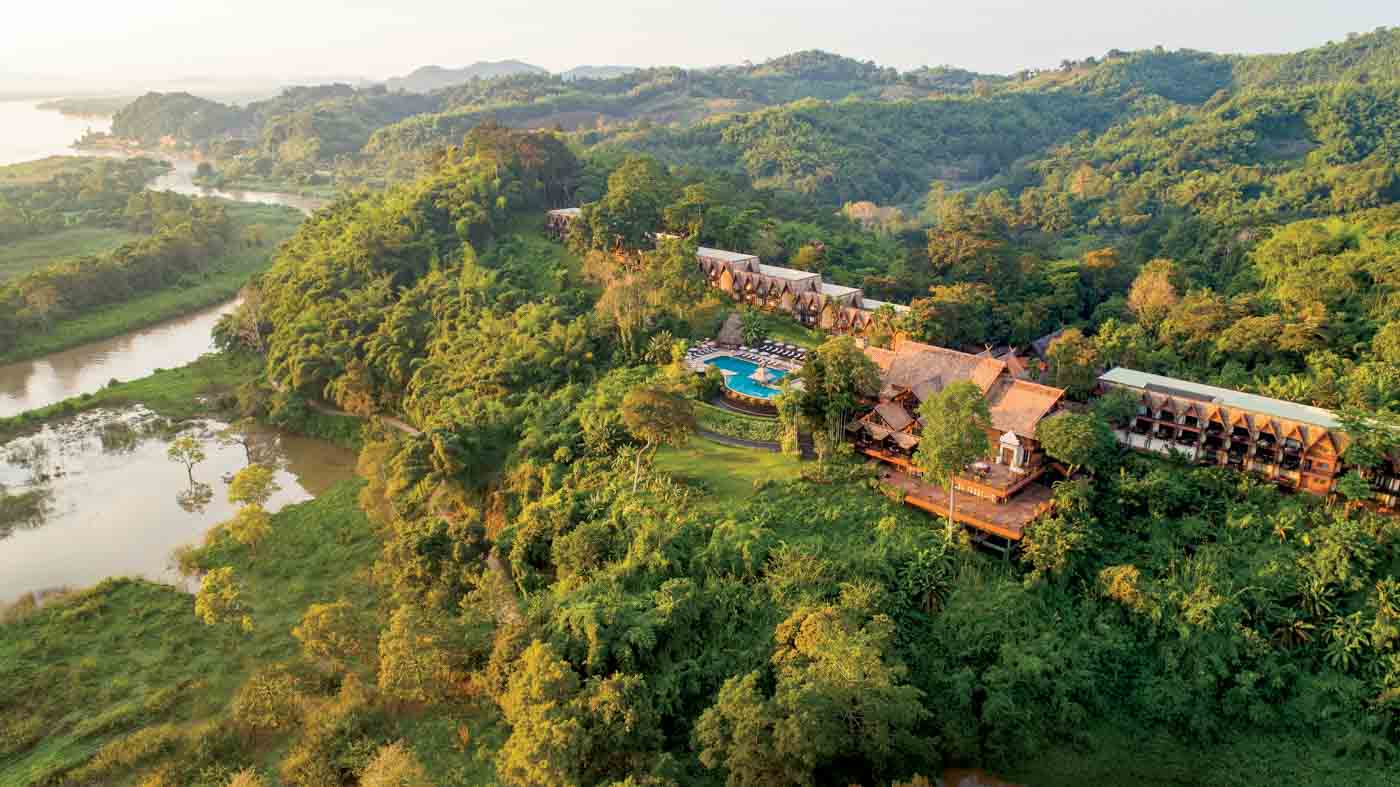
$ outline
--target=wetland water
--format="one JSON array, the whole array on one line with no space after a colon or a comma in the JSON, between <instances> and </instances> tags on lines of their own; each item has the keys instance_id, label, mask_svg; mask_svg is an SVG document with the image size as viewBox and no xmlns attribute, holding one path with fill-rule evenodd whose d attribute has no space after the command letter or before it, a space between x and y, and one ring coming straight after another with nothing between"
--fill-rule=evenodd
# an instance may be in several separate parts
<instances>
[{"instance_id":1,"label":"wetland water","mask_svg":"<svg viewBox=\"0 0 1400 787\"><path fill-rule=\"evenodd\" d=\"M228 479L247 464L250 450L254 459L277 468L277 481L282 488L268 503L269 512L313 497L354 474L355 453L324 442L257 428L238 432L250 446L220 440L219 433L228 425L213 421L195 422L172 432L161 418L139 407L122 410L98 410L53 423L34 435L13 440L0 448L0 484L13 501L26 497L28 505L7 505L0 509L0 605L24 595L58 588L89 586L109 576L138 576L182 586L184 580L170 565L174 548L199 542L211 527L232 517L235 508L226 499ZM165 455L170 441L182 434L198 438L207 457L193 468L194 486L190 483L185 467Z\"/></svg>"}]
</instances>

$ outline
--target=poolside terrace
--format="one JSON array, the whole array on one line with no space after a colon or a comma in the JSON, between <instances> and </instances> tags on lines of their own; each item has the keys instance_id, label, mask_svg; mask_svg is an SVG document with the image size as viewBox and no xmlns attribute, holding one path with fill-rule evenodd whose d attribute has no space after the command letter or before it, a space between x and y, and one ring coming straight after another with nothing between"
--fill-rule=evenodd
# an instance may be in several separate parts
<instances>
[{"instance_id":1,"label":"poolside terrace","mask_svg":"<svg viewBox=\"0 0 1400 787\"><path fill-rule=\"evenodd\" d=\"M810 351L803 348L779 342L765 341L754 347L743 345L731 347L712 340L708 340L689 349L686 354L685 362L687 366L698 373L704 373L707 361L720 356L733 356L770 369L791 373L800 371Z\"/></svg>"}]
</instances>

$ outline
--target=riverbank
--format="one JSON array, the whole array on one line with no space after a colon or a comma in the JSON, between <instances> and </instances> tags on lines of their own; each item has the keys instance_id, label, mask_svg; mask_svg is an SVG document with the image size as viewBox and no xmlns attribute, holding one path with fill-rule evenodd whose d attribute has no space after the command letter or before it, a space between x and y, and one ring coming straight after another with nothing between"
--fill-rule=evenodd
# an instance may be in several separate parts
<instances>
[{"instance_id":1,"label":"riverbank","mask_svg":"<svg viewBox=\"0 0 1400 787\"><path fill-rule=\"evenodd\" d=\"M239 386L260 377L262 359L221 353L210 353L182 367L157 371L146 377L107 386L95 393L75 397L0 420L0 445L13 438L36 430L49 421L102 407L123 407L139 403L161 416L178 422L198 418L236 418L237 394ZM357 448L363 422L353 417L327 414L305 407L272 424L299 434L326 440L345 447Z\"/></svg>"},{"instance_id":2,"label":"riverbank","mask_svg":"<svg viewBox=\"0 0 1400 787\"><path fill-rule=\"evenodd\" d=\"M21 362L131 332L232 299L252 276L269 268L278 245L293 234L303 219L300 213L289 208L251 204L229 203L225 206L234 222L234 243L214 264L211 273L197 282L153 292L56 323L45 333L21 337L10 351L0 355L0 364ZM247 228L261 226L263 243L246 248L239 240Z\"/></svg>"},{"instance_id":3,"label":"riverbank","mask_svg":"<svg viewBox=\"0 0 1400 787\"><path fill-rule=\"evenodd\" d=\"M231 191L270 192L290 194L330 201L335 199L341 192L341 187L331 183L308 185L283 178L248 175L233 177L227 177L216 171L214 175L201 177L197 175L191 179L194 185L206 188Z\"/></svg>"}]
</instances>

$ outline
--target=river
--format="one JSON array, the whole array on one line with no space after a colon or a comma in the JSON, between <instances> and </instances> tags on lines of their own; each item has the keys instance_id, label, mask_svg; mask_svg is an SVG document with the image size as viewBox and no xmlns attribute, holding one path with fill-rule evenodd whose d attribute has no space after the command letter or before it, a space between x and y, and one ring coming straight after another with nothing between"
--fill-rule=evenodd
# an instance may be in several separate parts
<instances>
[{"instance_id":1,"label":"river","mask_svg":"<svg viewBox=\"0 0 1400 787\"><path fill-rule=\"evenodd\" d=\"M8 417L86 393L95 393L114 379L128 381L144 377L161 368L175 368L190 363L213 349L211 331L218 318L235 307L236 302L228 302L110 339L83 345L36 359L0 366L0 417Z\"/></svg>"},{"instance_id":2,"label":"river","mask_svg":"<svg viewBox=\"0 0 1400 787\"><path fill-rule=\"evenodd\" d=\"M17 101L0 101L0 166L24 162L59 155L77 155L70 146L88 130L105 132L110 129L111 119L102 117L77 117L64 115L55 111L38 110L37 104L43 102L32 100Z\"/></svg>"},{"instance_id":3,"label":"river","mask_svg":"<svg viewBox=\"0 0 1400 787\"><path fill-rule=\"evenodd\" d=\"M128 380L144 377L160 368L175 368L189 363L213 349L210 332L217 319L236 305L231 301L115 338L92 343L29 361L0 366L0 417L10 416L98 390L113 379ZM0 165L56 155L81 154L67 147L87 129L105 131L111 126L108 118L75 118L36 108L40 101L0 101ZM171 161L174 169L153 181L148 188L253 203L290 206L308 214L326 204L326 200L284 193L211 189L195 185L192 179L198 162L156 152L152 155Z\"/></svg>"}]
</instances>

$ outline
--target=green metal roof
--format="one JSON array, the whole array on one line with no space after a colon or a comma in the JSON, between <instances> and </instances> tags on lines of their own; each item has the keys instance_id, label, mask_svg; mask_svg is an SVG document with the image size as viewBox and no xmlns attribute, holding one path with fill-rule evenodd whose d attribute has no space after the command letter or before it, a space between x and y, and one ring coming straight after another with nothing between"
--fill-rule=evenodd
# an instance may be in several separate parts
<instances>
[{"instance_id":1,"label":"green metal roof","mask_svg":"<svg viewBox=\"0 0 1400 787\"><path fill-rule=\"evenodd\" d=\"M1155 392L1186 395L1199 398L1220 406L1313 425L1329 429L1341 428L1340 422L1333 412L1324 409L1267 397L1119 367L1100 376L1099 381L1147 391L1151 387L1172 390Z\"/></svg>"}]
</instances>

